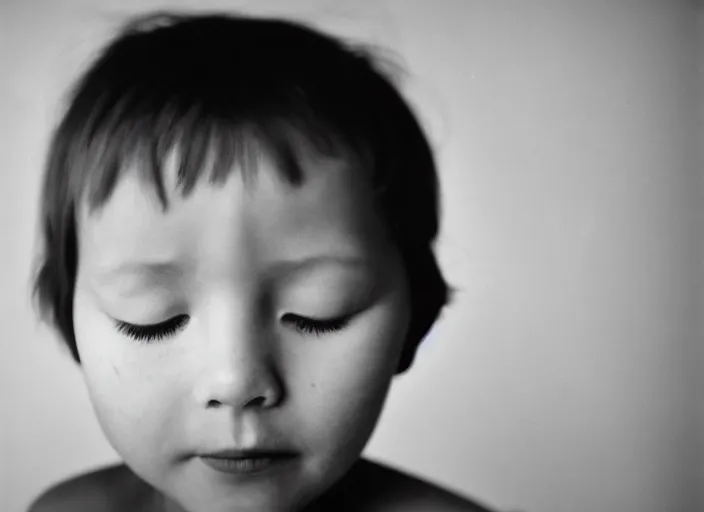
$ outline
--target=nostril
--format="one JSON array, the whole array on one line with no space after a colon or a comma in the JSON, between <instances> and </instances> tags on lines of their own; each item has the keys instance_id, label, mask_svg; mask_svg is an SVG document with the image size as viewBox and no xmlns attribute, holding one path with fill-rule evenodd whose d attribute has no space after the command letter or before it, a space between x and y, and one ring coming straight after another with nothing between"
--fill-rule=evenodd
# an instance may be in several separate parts
<instances>
[{"instance_id":1,"label":"nostril","mask_svg":"<svg viewBox=\"0 0 704 512\"><path fill-rule=\"evenodd\" d=\"M264 405L266 401L266 397L260 396L253 399L248 402L248 406L255 407L259 407Z\"/></svg>"},{"instance_id":2,"label":"nostril","mask_svg":"<svg viewBox=\"0 0 704 512\"><path fill-rule=\"evenodd\" d=\"M251 400L247 403L245 407L261 407L265 405L267 400L262 395ZM207 408L219 408L224 404L221 402L215 399L207 401Z\"/></svg>"}]
</instances>

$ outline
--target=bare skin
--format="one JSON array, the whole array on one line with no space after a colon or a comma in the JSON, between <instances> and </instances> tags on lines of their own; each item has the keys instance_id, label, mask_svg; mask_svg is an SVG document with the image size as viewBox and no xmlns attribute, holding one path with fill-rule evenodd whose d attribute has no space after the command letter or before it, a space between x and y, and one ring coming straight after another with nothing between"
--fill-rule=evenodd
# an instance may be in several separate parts
<instances>
[{"instance_id":1,"label":"bare skin","mask_svg":"<svg viewBox=\"0 0 704 512\"><path fill-rule=\"evenodd\" d=\"M129 466L106 468L56 486L36 502L31 511L143 512L322 511L485 511L457 495L398 471L358 458L376 423L403 348L418 342L406 336L411 310L407 276L398 251L377 214L368 182L346 161L310 156L305 186L296 188L281 179L276 160L263 156L251 187L235 176L219 186L199 185L188 198L177 194L176 165L166 170L165 183L171 194L169 211L163 212L143 185L138 161L125 174L105 206L93 215L81 209L79 228L80 255L73 306L74 324L82 369L98 419L110 443ZM246 480L223 477L199 460L204 453L251 448L292 451L297 457L286 469ZM155 341L138 340L117 325L158 325L185 317L189 321ZM317 335L294 328L290 318L350 319L343 327Z\"/></svg>"},{"instance_id":2,"label":"bare skin","mask_svg":"<svg viewBox=\"0 0 704 512\"><path fill-rule=\"evenodd\" d=\"M452 492L390 467L361 458L352 469L323 496L301 512L319 512L329 510L341 511L394 512L432 511L441 512L491 512L480 505ZM89 512L183 512L183 509L140 479L126 465L116 465L79 476L56 485L40 496L29 508L29 512L73 512L79 510Z\"/></svg>"}]
</instances>

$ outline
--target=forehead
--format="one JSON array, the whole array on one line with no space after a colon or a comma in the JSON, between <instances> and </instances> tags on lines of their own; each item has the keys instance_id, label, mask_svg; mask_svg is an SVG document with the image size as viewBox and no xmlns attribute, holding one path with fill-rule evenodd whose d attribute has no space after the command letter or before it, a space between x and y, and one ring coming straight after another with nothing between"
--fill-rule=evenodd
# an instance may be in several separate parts
<instances>
[{"instance_id":1,"label":"forehead","mask_svg":"<svg viewBox=\"0 0 704 512\"><path fill-rule=\"evenodd\" d=\"M240 264L243 272L250 272L253 264L328 256L381 259L390 249L381 223L375 212L368 184L364 175L344 160L325 158L308 158L302 167L304 178L302 185L295 186L283 179L273 160L262 157L245 181L243 169L234 169L223 184L212 184L202 178L189 196L183 197L177 187L176 168L173 161L164 168L164 183L169 206L164 212L154 192L145 181L138 162L126 168L109 200L98 210L90 212L84 203L80 209L78 224L80 263L83 268L97 271L132 260L156 262L176 260L196 264L210 272L230 272Z\"/></svg>"}]
</instances>

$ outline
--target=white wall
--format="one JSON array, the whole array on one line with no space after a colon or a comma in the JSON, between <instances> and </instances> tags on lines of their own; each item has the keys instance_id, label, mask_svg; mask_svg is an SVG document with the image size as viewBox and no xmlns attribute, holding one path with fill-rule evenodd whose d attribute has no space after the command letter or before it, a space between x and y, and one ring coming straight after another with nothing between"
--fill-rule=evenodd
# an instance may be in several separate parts
<instances>
[{"instance_id":1,"label":"white wall","mask_svg":"<svg viewBox=\"0 0 704 512\"><path fill-rule=\"evenodd\" d=\"M425 120L438 147L445 213L439 254L449 280L463 290L421 350L415 369L397 381L367 454L430 478L498 508L542 512L690 512L704 509L701 452L696 450L703 383L696 384L702 308L697 284L701 284L702 175L696 159L697 52L694 1L409 0L236 2L199 2L204 6L256 6L259 11L296 14L340 33L390 46L402 56L410 73L407 91ZM79 372L45 329L37 327L29 301L29 265L33 244L40 171L49 130L59 111L58 98L70 79L123 14L158 6L187 6L197 2L144 0L14 1L0 6L0 162L0 321L4 329L0 365L0 510L18 512L48 484L88 468L117 460L94 420Z\"/></svg>"},{"instance_id":2,"label":"white wall","mask_svg":"<svg viewBox=\"0 0 704 512\"><path fill-rule=\"evenodd\" d=\"M697 61L699 73L698 92L698 135L697 144L699 149L698 156L698 166L700 177L699 187L701 191L700 199L703 207L699 209L699 223L700 255L698 271L700 288L698 318L699 316L699 334L696 338L695 344L699 346L699 355L700 365L698 369L698 379L695 393L700 413L698 430L700 434L699 439L699 456L697 476L697 484L700 491L699 498L699 506L704 510L704 400L701 395L704 388L704 2L699 0L697 21L698 27L698 48Z\"/></svg>"}]
</instances>

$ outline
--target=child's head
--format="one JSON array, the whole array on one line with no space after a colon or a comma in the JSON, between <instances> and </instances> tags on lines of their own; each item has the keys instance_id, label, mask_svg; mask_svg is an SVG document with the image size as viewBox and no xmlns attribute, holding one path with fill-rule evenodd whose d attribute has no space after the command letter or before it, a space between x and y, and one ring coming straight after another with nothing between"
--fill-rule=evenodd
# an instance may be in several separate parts
<instances>
[{"instance_id":1,"label":"child's head","mask_svg":"<svg viewBox=\"0 0 704 512\"><path fill-rule=\"evenodd\" d=\"M448 291L431 249L439 225L436 174L430 146L409 107L368 56L314 30L290 22L223 16L157 16L135 20L110 44L78 83L52 142L42 195L42 225L45 247L34 288L43 314L51 320L83 369L96 413L111 443L136 473L190 510L231 510L232 504L254 510L297 509L328 489L355 462L374 428L392 376L408 369L417 347L447 301ZM233 467L215 469L205 455L222 449L280 449L296 455L278 469L244 475Z\"/></svg>"}]
</instances>

